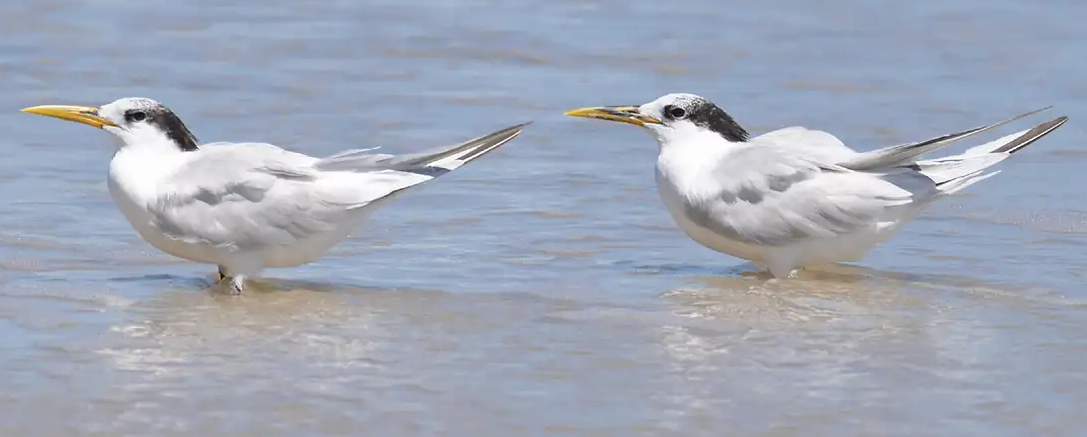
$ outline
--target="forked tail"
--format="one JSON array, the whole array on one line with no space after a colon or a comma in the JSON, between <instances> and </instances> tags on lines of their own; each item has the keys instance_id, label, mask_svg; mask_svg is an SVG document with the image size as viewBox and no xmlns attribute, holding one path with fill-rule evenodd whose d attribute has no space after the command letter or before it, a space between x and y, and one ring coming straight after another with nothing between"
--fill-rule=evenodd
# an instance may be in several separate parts
<instances>
[{"instance_id":1,"label":"forked tail","mask_svg":"<svg viewBox=\"0 0 1087 437\"><path fill-rule=\"evenodd\" d=\"M513 126L448 147L435 151L394 156L395 155L370 153L373 149L353 150L322 158L316 165L320 170L338 171L370 171L391 170L422 174L436 177L453 170L498 148L518 136L531 121Z\"/></svg>"},{"instance_id":2,"label":"forked tail","mask_svg":"<svg viewBox=\"0 0 1087 437\"><path fill-rule=\"evenodd\" d=\"M1018 132L979 146L974 147L961 154L942 158L918 161L915 164L922 173L934 181L938 190L944 194L951 194L999 173L999 171L985 172L988 168L993 166L1052 132L1069 120L1065 115L1040 124L1029 130Z\"/></svg>"}]
</instances>

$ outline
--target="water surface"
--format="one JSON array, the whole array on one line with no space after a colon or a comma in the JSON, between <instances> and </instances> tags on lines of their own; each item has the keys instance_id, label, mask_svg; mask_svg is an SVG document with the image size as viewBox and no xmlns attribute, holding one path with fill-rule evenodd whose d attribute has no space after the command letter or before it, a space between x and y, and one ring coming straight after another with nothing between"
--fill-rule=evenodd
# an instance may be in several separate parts
<instances>
[{"instance_id":1,"label":"water surface","mask_svg":"<svg viewBox=\"0 0 1087 437\"><path fill-rule=\"evenodd\" d=\"M751 3L574 1L368 2L97 2L53 1L0 4L0 149L0 382L0 436L122 435L676 436L1070 436L1082 434L1087 393L1082 362L1087 349L1087 223L1084 62L1087 4L1067 0L930 2L788 1ZM788 281L766 282L740 275L747 265L689 242L673 225L657 200L652 173L656 145L636 128L561 116L564 110L587 105L638 104L676 90L702 94L718 102L754 132L798 124L830 131L862 150L988 123L1049 104L1073 119L1064 128L1001 165L1005 172L935 207L861 263ZM398 154L448 144L526 120L536 121L521 137L494 154L400 197L318 264L268 271L266 279L238 298L207 293L214 269L161 255L138 238L111 203L104 182L112 141L101 131L17 112L24 106L54 103L99 105L127 95L153 97L175 109L202 141L269 141L313 155L375 145Z\"/></svg>"}]
</instances>

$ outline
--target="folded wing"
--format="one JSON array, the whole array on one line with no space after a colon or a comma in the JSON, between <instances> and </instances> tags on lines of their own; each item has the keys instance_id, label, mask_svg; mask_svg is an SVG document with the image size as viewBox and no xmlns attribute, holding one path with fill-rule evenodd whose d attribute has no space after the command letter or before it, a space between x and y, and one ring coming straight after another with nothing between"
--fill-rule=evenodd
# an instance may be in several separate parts
<instances>
[{"instance_id":1,"label":"folded wing","mask_svg":"<svg viewBox=\"0 0 1087 437\"><path fill-rule=\"evenodd\" d=\"M306 237L332 229L347 211L347 206L321 189L321 174L312 168L313 158L285 151L267 144L217 144L213 147L203 147L200 155L166 180L157 201L148 208L153 216L153 225L172 238L190 243L199 243L241 250L274 245L288 245Z\"/></svg>"},{"instance_id":2,"label":"folded wing","mask_svg":"<svg viewBox=\"0 0 1087 437\"><path fill-rule=\"evenodd\" d=\"M270 144L254 143L213 143L201 147L200 154L163 182L161 194L150 208L154 226L170 237L192 243L201 243L242 250L273 245L289 245L311 236L332 230L357 209L443 174L494 150L517 136L527 123L511 127L434 152L398 156L369 153L365 150L349 151L321 159L287 151Z\"/></svg>"},{"instance_id":3,"label":"folded wing","mask_svg":"<svg viewBox=\"0 0 1087 437\"><path fill-rule=\"evenodd\" d=\"M795 243L814 238L828 238L852 233L893 223L917 198L931 195L934 189L932 181L917 174L897 174L892 176L857 172L844 168L798 157L794 154L770 147L751 147L732 153L715 168L712 194L701 198L688 198L685 205L687 217L696 223L734 241L752 244L777 246Z\"/></svg>"}]
</instances>

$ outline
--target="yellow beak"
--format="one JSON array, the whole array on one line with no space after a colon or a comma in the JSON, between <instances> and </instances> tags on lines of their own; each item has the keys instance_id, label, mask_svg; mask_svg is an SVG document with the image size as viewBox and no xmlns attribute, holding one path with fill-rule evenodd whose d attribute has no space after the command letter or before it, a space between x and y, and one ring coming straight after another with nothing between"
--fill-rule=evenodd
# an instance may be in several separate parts
<instances>
[{"instance_id":1,"label":"yellow beak","mask_svg":"<svg viewBox=\"0 0 1087 437\"><path fill-rule=\"evenodd\" d=\"M622 122L642 126L649 124L662 124L661 121L653 117L641 114L637 106L604 106L600 107L591 107L576 109L565 112L565 115L577 117L594 118L598 119Z\"/></svg>"},{"instance_id":2,"label":"yellow beak","mask_svg":"<svg viewBox=\"0 0 1087 437\"><path fill-rule=\"evenodd\" d=\"M97 108L76 106L58 105L41 105L22 109L21 111L29 113L57 118L89 125L98 128L102 128L105 126L117 126L114 122L99 116Z\"/></svg>"}]
</instances>

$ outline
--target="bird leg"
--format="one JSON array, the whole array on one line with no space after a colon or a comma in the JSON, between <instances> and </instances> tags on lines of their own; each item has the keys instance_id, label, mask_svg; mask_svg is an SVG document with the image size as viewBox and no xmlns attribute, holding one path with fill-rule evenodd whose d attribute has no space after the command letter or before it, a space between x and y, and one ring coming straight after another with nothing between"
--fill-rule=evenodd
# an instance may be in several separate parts
<instances>
[{"instance_id":1,"label":"bird leg","mask_svg":"<svg viewBox=\"0 0 1087 437\"><path fill-rule=\"evenodd\" d=\"M797 267L796 269L796 264L791 258L784 257L771 260L767 265L768 272L775 278L795 278Z\"/></svg>"},{"instance_id":2,"label":"bird leg","mask_svg":"<svg viewBox=\"0 0 1087 437\"><path fill-rule=\"evenodd\" d=\"M215 275L215 282L218 283L229 277L227 270L225 267L220 265L219 267L218 265L218 270Z\"/></svg>"},{"instance_id":3,"label":"bird leg","mask_svg":"<svg viewBox=\"0 0 1087 437\"><path fill-rule=\"evenodd\" d=\"M240 295L244 287L245 275L232 275L228 268L220 265L215 275L215 282L218 284L222 284L229 279L230 293L232 295Z\"/></svg>"},{"instance_id":4,"label":"bird leg","mask_svg":"<svg viewBox=\"0 0 1087 437\"><path fill-rule=\"evenodd\" d=\"M245 276L243 275L236 275L231 278L231 295L239 295L243 292Z\"/></svg>"}]
</instances>

